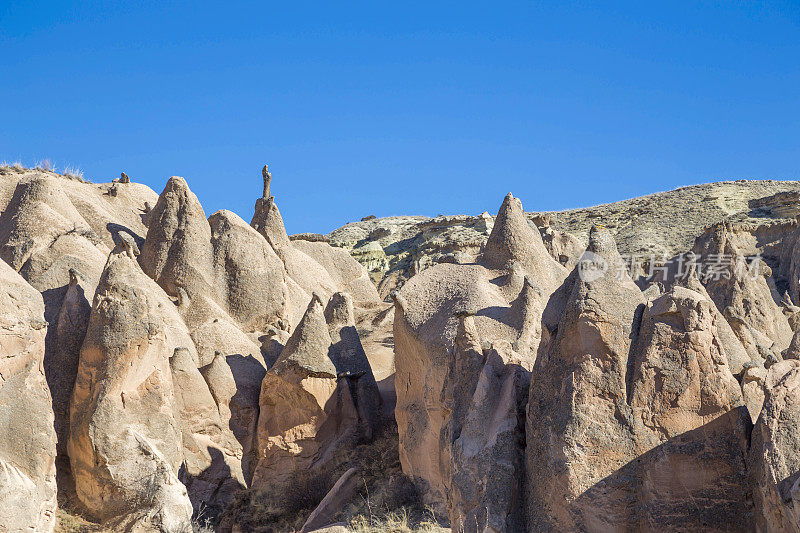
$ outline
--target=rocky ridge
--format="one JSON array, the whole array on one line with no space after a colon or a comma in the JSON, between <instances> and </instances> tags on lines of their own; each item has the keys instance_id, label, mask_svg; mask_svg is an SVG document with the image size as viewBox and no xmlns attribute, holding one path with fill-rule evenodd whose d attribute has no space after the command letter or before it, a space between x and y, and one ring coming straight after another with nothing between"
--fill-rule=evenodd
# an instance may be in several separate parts
<instances>
[{"instance_id":1,"label":"rocky ridge","mask_svg":"<svg viewBox=\"0 0 800 533\"><path fill-rule=\"evenodd\" d=\"M799 214L800 182L763 180L759 181L737 180L682 187L674 190L592 207L553 212L528 212L525 217L534 226L553 229L542 237L557 257L566 248L566 257L582 252L588 241L588 229L594 224L602 224L610 230L617 241L620 253L662 259L689 250L697 236L709 225L724 221L752 224L761 224L774 220L792 220ZM432 218L420 216L370 217L346 225L325 236L304 234L292 236L299 239L325 239L333 245L346 248L369 272L384 298L416 273L438 262L470 261L476 257L490 234L494 218L485 212L477 216L459 215L452 216L442 215ZM564 242L565 233L575 237Z\"/></svg>"}]
</instances>

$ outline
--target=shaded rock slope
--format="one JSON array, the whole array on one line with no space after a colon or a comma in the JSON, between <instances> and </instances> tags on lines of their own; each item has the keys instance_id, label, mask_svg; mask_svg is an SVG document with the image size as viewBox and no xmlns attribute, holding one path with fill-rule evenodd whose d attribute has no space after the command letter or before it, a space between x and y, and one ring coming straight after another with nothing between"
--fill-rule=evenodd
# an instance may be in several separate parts
<instances>
[{"instance_id":1,"label":"shaded rock slope","mask_svg":"<svg viewBox=\"0 0 800 533\"><path fill-rule=\"evenodd\" d=\"M62 531L63 505L97 531L189 532L204 524L218 531L352 530L407 505L429 508L439 525L457 532L620 531L800 531L800 227L800 186L795 182L728 182L698 186L589 209L555 213L528 213L511 193L503 199L496 216L374 219L348 225L330 236L287 236L266 165L251 223L224 209L208 216L184 177L170 177L160 195L127 177L102 185L41 170L0 169L0 531ZM659 259L637 264L625 260L628 253L659 253ZM360 520L350 512L358 507L369 515Z\"/></svg>"}]
</instances>

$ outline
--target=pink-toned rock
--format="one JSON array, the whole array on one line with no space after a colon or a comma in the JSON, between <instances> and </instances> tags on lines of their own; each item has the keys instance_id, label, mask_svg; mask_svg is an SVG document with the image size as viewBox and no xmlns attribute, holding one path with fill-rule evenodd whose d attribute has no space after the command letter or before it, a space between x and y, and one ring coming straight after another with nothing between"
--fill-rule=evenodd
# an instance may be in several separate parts
<instances>
[{"instance_id":1,"label":"pink-toned rock","mask_svg":"<svg viewBox=\"0 0 800 533\"><path fill-rule=\"evenodd\" d=\"M3 261L0 261L0 384L0 531L31 531L48 533L54 530L56 515L56 436L53 426L54 419L50 396L43 369L47 324L44 320L44 306L41 295Z\"/></svg>"},{"instance_id":2,"label":"pink-toned rock","mask_svg":"<svg viewBox=\"0 0 800 533\"><path fill-rule=\"evenodd\" d=\"M397 393L396 415L400 441L400 459L404 472L411 476L421 491L425 502L470 530L480 526L509 532L521 524L521 481L523 474L523 450L519 445L525 419L518 408L526 402L527 377L525 369L533 366L541 341L550 336L550 330L542 327L542 317L549 298L566 276L566 271L550 256L538 232L527 224L520 201L508 194L502 205L479 264L441 263L424 270L409 280L395 297L394 337L396 356L395 386ZM481 419L497 421L482 428L489 432L480 436ZM491 462L504 465L501 472L492 473ZM505 391L500 399L488 392L497 388ZM455 315L475 315L461 324Z\"/></svg>"},{"instance_id":3,"label":"pink-toned rock","mask_svg":"<svg viewBox=\"0 0 800 533\"><path fill-rule=\"evenodd\" d=\"M81 351L78 372L71 405L70 434L68 450L78 496L91 515L115 527L139 527L168 532L189 527L192 509L185 487L178 479L177 472L183 460L180 421L176 406L169 358L177 347L187 346L188 334L175 317L174 305L154 282L144 274L128 249L119 246L109 258L94 299L86 336Z\"/></svg>"},{"instance_id":4,"label":"pink-toned rock","mask_svg":"<svg viewBox=\"0 0 800 533\"><path fill-rule=\"evenodd\" d=\"M765 382L765 399L761 414L753 430L748 460L756 520L755 531L800 531L800 492L797 481L800 470L800 434L798 430L800 423L800 360L786 360L772 365L768 371Z\"/></svg>"}]
</instances>

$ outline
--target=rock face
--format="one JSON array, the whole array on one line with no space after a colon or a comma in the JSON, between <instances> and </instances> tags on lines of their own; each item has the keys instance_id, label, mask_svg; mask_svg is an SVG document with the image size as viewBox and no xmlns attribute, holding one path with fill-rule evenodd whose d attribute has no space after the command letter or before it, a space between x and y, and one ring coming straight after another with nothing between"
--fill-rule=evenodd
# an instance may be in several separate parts
<instances>
[{"instance_id":1,"label":"rock face","mask_svg":"<svg viewBox=\"0 0 800 533\"><path fill-rule=\"evenodd\" d=\"M527 225L520 201L509 194L504 201L487 243L485 253L478 264L438 264L413 277L395 297L396 410L400 442L400 457L403 468L423 490L425 501L469 530L485 527L511 531L520 526L524 516L521 500L524 449L520 447L529 370L533 366L541 337L550 335L541 328L542 314L548 298L562 282L567 273L548 253L538 232ZM504 392L496 399L497 386Z\"/></svg>"},{"instance_id":2,"label":"rock face","mask_svg":"<svg viewBox=\"0 0 800 533\"><path fill-rule=\"evenodd\" d=\"M627 522L625 501L612 491L599 491L596 499L580 499L594 486L620 469L636 455L633 412L628 402L631 364L630 359L637 331L637 316L644 306L644 296L630 278L617 279L615 268L623 263L608 230L598 230L591 234L588 249L590 262L585 264L585 280L579 277L577 268L565 284L568 295L556 336L534 365L527 417L527 463L529 472L536 472L543 482L530 483L528 502L529 531L551 529L574 530L592 526L614 528ZM582 517L603 508L604 517ZM581 453L584 448L597 450L591 454ZM602 266L607 264L612 266L603 272Z\"/></svg>"},{"instance_id":3,"label":"rock face","mask_svg":"<svg viewBox=\"0 0 800 533\"><path fill-rule=\"evenodd\" d=\"M120 521L163 531L178 531L189 526L192 510L186 490L176 475L183 459L180 422L175 399L175 392L169 360L175 349L186 346L188 332L172 329L174 305L151 279L142 272L137 262L121 246L110 256L96 292L85 340L81 350L79 368L71 405L70 436L68 451L79 498L91 513L104 522Z\"/></svg>"},{"instance_id":4,"label":"rock face","mask_svg":"<svg viewBox=\"0 0 800 533\"><path fill-rule=\"evenodd\" d=\"M716 325L718 318L707 299L692 291L677 287L649 304L643 315L635 357L631 401L636 419L639 456L642 465L639 476L637 527L644 529L655 523L672 530L708 529L725 531L750 530L752 519L747 501L748 494L744 460L748 440L749 420L738 383L731 373Z\"/></svg>"},{"instance_id":5,"label":"rock face","mask_svg":"<svg viewBox=\"0 0 800 533\"><path fill-rule=\"evenodd\" d=\"M753 430L751 447L748 459L755 507L756 524L759 531L800 531L800 485L797 480L800 472L800 440L797 429L800 422L800 361L788 360L774 364L767 372L765 388L766 396L761 414Z\"/></svg>"},{"instance_id":6,"label":"rock face","mask_svg":"<svg viewBox=\"0 0 800 533\"><path fill-rule=\"evenodd\" d=\"M0 261L0 332L0 431L0 529L7 531L53 531L56 515L56 438L51 400L43 369L47 325L44 319L44 306L41 295L4 262Z\"/></svg>"},{"instance_id":7,"label":"rock face","mask_svg":"<svg viewBox=\"0 0 800 533\"><path fill-rule=\"evenodd\" d=\"M792 338L793 332L770 284L772 270L758 257L749 262L741 250L742 245L738 241L743 237L729 224L720 224L711 227L699 238L693 249L699 256L716 260L710 263L702 277L709 295L725 316L752 360L756 361L780 357L780 352L787 348Z\"/></svg>"},{"instance_id":8,"label":"rock face","mask_svg":"<svg viewBox=\"0 0 800 533\"><path fill-rule=\"evenodd\" d=\"M575 281L554 342L534 366L527 424L527 471L537 473L536 481L529 484L528 531L551 529L601 531L649 530L653 523L670 530L704 529L747 530L747 516L743 460L748 436L740 388L730 371L719 338L711 302L701 294L678 286L647 304L640 322L636 313L643 305L643 296L629 280L611 279L607 271L601 278ZM591 235L588 250L615 265L616 248L606 231Z\"/></svg>"},{"instance_id":9,"label":"rock face","mask_svg":"<svg viewBox=\"0 0 800 533\"><path fill-rule=\"evenodd\" d=\"M323 466L337 448L351 446L359 440L370 440L380 418L380 395L371 370L352 323L352 299L343 293L336 293L327 306L330 322L326 322L326 313L320 298L315 292L300 323L292 334L277 361L265 375L261 388L258 434L258 463L253 480L253 486L279 485L286 482L293 473Z\"/></svg>"}]
</instances>

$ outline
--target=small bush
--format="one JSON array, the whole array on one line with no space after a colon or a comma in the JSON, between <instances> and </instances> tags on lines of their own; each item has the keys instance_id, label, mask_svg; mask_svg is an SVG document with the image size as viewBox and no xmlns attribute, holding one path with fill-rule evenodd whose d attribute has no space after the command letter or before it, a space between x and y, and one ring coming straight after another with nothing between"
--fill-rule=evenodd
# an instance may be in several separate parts
<instances>
[{"instance_id":1,"label":"small bush","mask_svg":"<svg viewBox=\"0 0 800 533\"><path fill-rule=\"evenodd\" d=\"M84 181L83 178L83 173L81 169L76 167L69 166L64 169L64 176L68 178L80 181Z\"/></svg>"}]
</instances>

